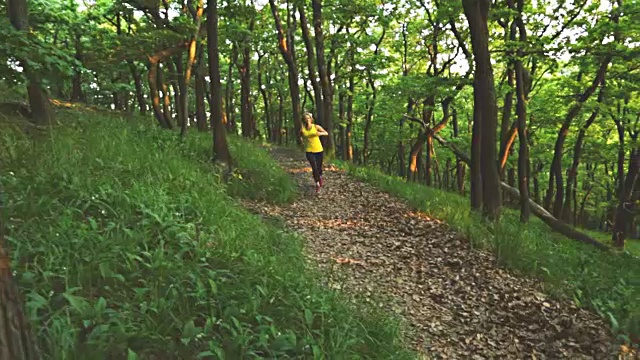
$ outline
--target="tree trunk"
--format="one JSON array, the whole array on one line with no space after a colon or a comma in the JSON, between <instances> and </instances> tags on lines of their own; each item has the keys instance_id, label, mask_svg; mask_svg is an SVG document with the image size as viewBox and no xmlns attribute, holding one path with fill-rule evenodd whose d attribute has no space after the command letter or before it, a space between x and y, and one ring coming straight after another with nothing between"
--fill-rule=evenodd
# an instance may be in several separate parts
<instances>
[{"instance_id":1,"label":"tree trunk","mask_svg":"<svg viewBox=\"0 0 640 360\"><path fill-rule=\"evenodd\" d=\"M208 131L207 117L205 103L205 97L208 103L210 101L207 96L205 75L206 69L206 65L204 62L204 53L207 49L199 45L197 51L199 55L198 61L195 73L195 83L196 119L198 130L202 132Z\"/></svg>"},{"instance_id":2,"label":"tree trunk","mask_svg":"<svg viewBox=\"0 0 640 360\"><path fill-rule=\"evenodd\" d=\"M572 196L571 195L577 185L577 176L580 159L582 152L582 147L586 133L586 132L596 119L599 113L599 109L594 110L589 118L580 130L574 147L572 165L568 171L566 187L567 189L567 196L566 196L561 215L561 219L567 222L571 222L571 206L572 208L571 200ZM598 102L602 101L604 97L604 80L598 97ZM577 207L577 203L574 202L574 206Z\"/></svg>"},{"instance_id":3,"label":"tree trunk","mask_svg":"<svg viewBox=\"0 0 640 360\"><path fill-rule=\"evenodd\" d=\"M299 76L295 56L293 37L293 31L289 30L286 36L285 35L277 8L274 0L269 0L270 6L277 31L279 49L288 67L288 77L290 90L292 101L292 111L294 126L295 137L296 141L299 145L302 143L299 134L301 130L302 126L300 110L300 91L298 81Z\"/></svg>"},{"instance_id":4,"label":"tree trunk","mask_svg":"<svg viewBox=\"0 0 640 360\"><path fill-rule=\"evenodd\" d=\"M371 125L374 114L374 109L376 104L377 96L377 91L371 68L370 66L367 70L367 81L372 91L371 99L368 104L367 116L365 120L364 140L363 145L363 161L366 166L370 153L369 145L370 143L370 133ZM382 34L375 45L374 53L374 57L378 57L380 45L381 44L386 34L386 28L383 28Z\"/></svg>"},{"instance_id":5,"label":"tree trunk","mask_svg":"<svg viewBox=\"0 0 640 360\"><path fill-rule=\"evenodd\" d=\"M257 63L258 69L258 87L262 97L264 106L264 113L266 129L266 139L271 142L274 142L273 135L270 105L267 91L263 84L262 77L263 69L261 65L262 59L264 58L264 54L259 54Z\"/></svg>"},{"instance_id":6,"label":"tree trunk","mask_svg":"<svg viewBox=\"0 0 640 360\"><path fill-rule=\"evenodd\" d=\"M152 102L152 108L155 116L161 127L171 129L173 128L169 106L170 102L168 95L166 86L162 80L161 70L160 70L159 65L162 60L180 52L186 47L187 43L183 43L175 47L162 50L151 56L149 56L149 67L148 80ZM160 106L160 101L159 86L163 87L165 100L162 109Z\"/></svg>"},{"instance_id":7,"label":"tree trunk","mask_svg":"<svg viewBox=\"0 0 640 360\"><path fill-rule=\"evenodd\" d=\"M372 89L372 93L371 97L368 102L368 108L365 120L364 134L363 141L363 149L362 153L363 159L363 164L367 165L370 152L370 146L371 126L374 113L374 109L377 95L375 85L369 72L368 82Z\"/></svg>"},{"instance_id":8,"label":"tree trunk","mask_svg":"<svg viewBox=\"0 0 640 360\"><path fill-rule=\"evenodd\" d=\"M472 191L482 191L482 208L484 215L492 219L498 219L500 215L501 201L500 181L498 172L496 150L497 110L495 96L493 73L488 46L489 36L487 23L491 4L490 0L463 0L464 11L470 26L472 45L475 62L474 91L474 132L472 142L474 150L474 160L472 164L473 181ZM478 195L472 195L472 207L478 208Z\"/></svg>"},{"instance_id":9,"label":"tree trunk","mask_svg":"<svg viewBox=\"0 0 640 360\"><path fill-rule=\"evenodd\" d=\"M355 68L352 62L352 67L348 82L349 83L348 87L347 104L347 121L345 131L345 148L346 156L345 160L349 161L353 161L353 140L352 136L353 126L353 117L354 113L353 109L354 99L355 84L354 79L354 72Z\"/></svg>"},{"instance_id":10,"label":"tree trunk","mask_svg":"<svg viewBox=\"0 0 640 360\"><path fill-rule=\"evenodd\" d=\"M240 76L241 88L241 126L242 136L248 138L252 138L256 136L255 131L255 125L253 122L253 118L251 96L251 50L250 39L246 38L242 40L242 63L238 64L238 68ZM252 17L249 27L249 32L252 33L254 26L254 20Z\"/></svg>"},{"instance_id":11,"label":"tree trunk","mask_svg":"<svg viewBox=\"0 0 640 360\"><path fill-rule=\"evenodd\" d=\"M32 71L24 59L18 59L24 71L28 82L27 89L31 113L33 122L39 125L50 125L54 120L54 113L50 103L49 96L42 86L40 77L36 71ZM29 32L28 6L26 0L7 0L9 20L15 29L22 32Z\"/></svg>"},{"instance_id":12,"label":"tree trunk","mask_svg":"<svg viewBox=\"0 0 640 360\"><path fill-rule=\"evenodd\" d=\"M329 135L326 137L325 152L328 156L332 156L334 152L333 135L333 91L330 78L329 77L325 60L324 37L322 26L322 0L312 0L313 19L315 34L316 54L318 69L323 97L324 113L323 125Z\"/></svg>"},{"instance_id":13,"label":"tree trunk","mask_svg":"<svg viewBox=\"0 0 640 360\"><path fill-rule=\"evenodd\" d=\"M340 87L338 91L339 95L338 105L338 109L339 137L339 141L336 146L337 150L336 152L343 160L347 161L346 148L346 130L345 107L345 91L343 87Z\"/></svg>"},{"instance_id":14,"label":"tree trunk","mask_svg":"<svg viewBox=\"0 0 640 360\"><path fill-rule=\"evenodd\" d=\"M464 195L465 166L460 158L456 154L456 174L457 190L460 194ZM453 110L453 134L454 138L459 137L459 129L457 109L455 107Z\"/></svg>"},{"instance_id":15,"label":"tree trunk","mask_svg":"<svg viewBox=\"0 0 640 360\"><path fill-rule=\"evenodd\" d=\"M222 90L220 78L218 36L218 15L217 0L207 0L207 39L209 64L210 84L212 100L210 104L211 127L213 132L213 159L231 166L232 160L226 137L226 130L222 121Z\"/></svg>"},{"instance_id":16,"label":"tree trunk","mask_svg":"<svg viewBox=\"0 0 640 360\"><path fill-rule=\"evenodd\" d=\"M517 9L518 13L512 24L512 30L516 27L519 31L519 46L517 52L517 57L514 62L515 69L517 102L516 106L517 118L517 129L519 140L518 173L518 184L520 200L520 222L525 223L530 219L531 206L529 200L529 182L530 168L528 131L526 127L528 94L529 84L522 61L524 54L523 48L526 44L527 37L526 30L523 19L524 0L517 0ZM513 0L508 1L510 8L514 8Z\"/></svg>"},{"instance_id":17,"label":"tree trunk","mask_svg":"<svg viewBox=\"0 0 640 360\"><path fill-rule=\"evenodd\" d=\"M515 61L516 75L516 84L517 102L516 106L517 118L517 127L519 142L518 165L518 184L520 200L520 222L527 223L530 217L529 188L529 182L530 166L529 153L526 124L527 114L527 97L525 89L525 85L524 68L520 57ZM523 51L519 50L521 56Z\"/></svg>"},{"instance_id":18,"label":"tree trunk","mask_svg":"<svg viewBox=\"0 0 640 360\"><path fill-rule=\"evenodd\" d=\"M171 103L170 96L162 67L158 67L158 82L162 90L163 97L162 110L163 115L167 124L169 124L169 128L172 129L173 127L173 122L172 115L170 107Z\"/></svg>"},{"instance_id":19,"label":"tree trunk","mask_svg":"<svg viewBox=\"0 0 640 360\"><path fill-rule=\"evenodd\" d=\"M613 224L612 239L615 247L620 248L624 248L626 238L628 235L628 228L633 219L633 211L634 189L640 170L640 151L636 148L631 151L629 160L628 171L626 177L620 181L619 195L619 199L615 215L615 219Z\"/></svg>"},{"instance_id":20,"label":"tree trunk","mask_svg":"<svg viewBox=\"0 0 640 360\"><path fill-rule=\"evenodd\" d=\"M571 239L591 245L601 250L607 250L610 248L585 234L580 232L559 220L555 218L547 211L543 207L529 199L531 210L534 214L554 230L566 236ZM463 161L469 165L472 161L470 157L461 151L455 146L450 144L437 134L433 134L434 139L435 139L442 145L449 148L452 151ZM501 188L515 198L520 199L520 195L518 190L501 181L500 184ZM424 130L433 133L433 130L427 128ZM640 158L639 156L636 162L640 165Z\"/></svg>"},{"instance_id":21,"label":"tree trunk","mask_svg":"<svg viewBox=\"0 0 640 360\"><path fill-rule=\"evenodd\" d=\"M29 323L24 310L24 302L12 273L8 246L5 240L5 232L4 213L0 218L0 359L21 360L34 360L40 358L37 350L36 343L32 335ZM18 2L18 5L12 0L10 2L11 11L16 11L15 6L24 6L24 12L26 15L26 3ZM2 187L0 187L0 210L4 210L4 196Z\"/></svg>"},{"instance_id":22,"label":"tree trunk","mask_svg":"<svg viewBox=\"0 0 640 360\"><path fill-rule=\"evenodd\" d=\"M431 135L427 134L426 144L425 175L425 184L428 186L432 186L432 166L433 144L433 139Z\"/></svg>"},{"instance_id":23,"label":"tree trunk","mask_svg":"<svg viewBox=\"0 0 640 360\"><path fill-rule=\"evenodd\" d=\"M280 90L279 89L278 118L277 125L276 125L274 130L275 134L275 138L277 139L277 143L282 146L283 127L282 127L284 120L283 122L284 116L284 97Z\"/></svg>"},{"instance_id":24,"label":"tree trunk","mask_svg":"<svg viewBox=\"0 0 640 360\"><path fill-rule=\"evenodd\" d=\"M136 97L138 104L140 114L145 115L147 111L147 106L144 95L144 91L142 83L142 78L140 73L136 67L135 63L132 61L128 61L129 68L133 79L136 93Z\"/></svg>"},{"instance_id":25,"label":"tree trunk","mask_svg":"<svg viewBox=\"0 0 640 360\"><path fill-rule=\"evenodd\" d=\"M608 65L612 58L609 54L602 62L591 84L580 96L574 104L570 108L560 129L555 143L554 154L550 170L549 184L544 203L545 208L549 209L551 206L551 201L554 194L554 178L555 180L555 198L552 213L555 217L560 217L564 198L564 194L562 172L562 160L564 143L568 134L569 128L574 118L578 115L584 104L591 96L599 85L603 82L606 74Z\"/></svg>"},{"instance_id":26,"label":"tree trunk","mask_svg":"<svg viewBox=\"0 0 640 360\"><path fill-rule=\"evenodd\" d=\"M224 104L225 112L225 116L226 120L225 123L227 131L235 133L236 129L235 114L235 104L234 100L235 96L234 86L233 69L238 57L237 50L235 43L232 45L230 62L228 68L226 83L226 95Z\"/></svg>"},{"instance_id":27,"label":"tree trunk","mask_svg":"<svg viewBox=\"0 0 640 360\"><path fill-rule=\"evenodd\" d=\"M187 85L186 83L184 67L184 60L182 54L178 54L175 58L171 69L173 74L171 83L174 91L174 107L180 129L182 134L186 133L186 129L188 125L188 109L185 105L188 103L185 98Z\"/></svg>"},{"instance_id":28,"label":"tree trunk","mask_svg":"<svg viewBox=\"0 0 640 360\"><path fill-rule=\"evenodd\" d=\"M315 53L313 45L311 41L311 37L309 29L309 24L304 10L304 6L301 4L298 8L303 39L307 53L307 64L310 81L313 89L315 102L316 113L315 115L320 125L324 125L324 106L321 86L317 79L317 74L314 61Z\"/></svg>"},{"instance_id":29,"label":"tree trunk","mask_svg":"<svg viewBox=\"0 0 640 360\"><path fill-rule=\"evenodd\" d=\"M183 81L184 85L181 90L181 105L182 115L184 122L181 128L181 135L186 134L187 124L189 120L188 101L188 95L193 66L195 64L198 47L197 45L200 31L202 17L204 9L204 5L203 0L198 0L198 4L196 10L194 20L196 24L196 28L188 46L188 55L187 66L184 73Z\"/></svg>"},{"instance_id":30,"label":"tree trunk","mask_svg":"<svg viewBox=\"0 0 640 360\"><path fill-rule=\"evenodd\" d=\"M87 100L86 99L82 87L82 74L80 69L74 69L74 75L72 81L72 86L71 101L79 101L83 102ZM83 52L81 38L81 33L77 30L74 35L75 35L74 42L75 53L74 57L79 63L83 63Z\"/></svg>"}]
</instances>

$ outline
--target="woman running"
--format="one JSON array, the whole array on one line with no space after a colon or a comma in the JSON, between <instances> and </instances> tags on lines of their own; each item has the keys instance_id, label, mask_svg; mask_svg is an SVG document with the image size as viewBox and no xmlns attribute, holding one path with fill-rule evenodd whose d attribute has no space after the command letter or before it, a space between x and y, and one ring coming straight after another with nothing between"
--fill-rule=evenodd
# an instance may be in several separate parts
<instances>
[{"instance_id":1,"label":"woman running","mask_svg":"<svg viewBox=\"0 0 640 360\"><path fill-rule=\"evenodd\" d=\"M303 116L303 126L300 135L305 138L305 145L306 157L311 166L316 188L317 193L323 184L322 172L323 162L323 148L319 136L327 136L328 134L322 127L313 123L313 118L312 114L307 112Z\"/></svg>"}]
</instances>

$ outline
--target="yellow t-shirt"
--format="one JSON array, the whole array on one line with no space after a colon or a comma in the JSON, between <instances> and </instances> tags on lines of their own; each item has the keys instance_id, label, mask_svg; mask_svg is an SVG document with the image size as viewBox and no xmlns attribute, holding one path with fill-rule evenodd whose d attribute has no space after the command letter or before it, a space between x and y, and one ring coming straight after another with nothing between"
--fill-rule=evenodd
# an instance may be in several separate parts
<instances>
[{"instance_id":1,"label":"yellow t-shirt","mask_svg":"<svg viewBox=\"0 0 640 360\"><path fill-rule=\"evenodd\" d=\"M307 130L303 125L302 130L301 128L303 137L306 139L306 144L305 151L308 152L315 153L322 152L323 148L321 143L319 137L316 125L312 125L310 130Z\"/></svg>"}]
</instances>

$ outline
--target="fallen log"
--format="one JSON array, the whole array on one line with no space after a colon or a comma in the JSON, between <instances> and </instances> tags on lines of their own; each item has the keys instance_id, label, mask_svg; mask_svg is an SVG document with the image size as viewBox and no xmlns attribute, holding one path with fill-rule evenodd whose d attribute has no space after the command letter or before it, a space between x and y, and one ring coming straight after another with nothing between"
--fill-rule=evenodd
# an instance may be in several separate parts
<instances>
[{"instance_id":1,"label":"fallen log","mask_svg":"<svg viewBox=\"0 0 640 360\"><path fill-rule=\"evenodd\" d=\"M598 241L586 234L579 231L562 221L556 218L539 204L530 199L528 199L533 214L539 218L553 230L573 240L591 245L602 251L609 251L610 247ZM469 165L471 161L470 157L454 145L449 143L436 133L426 124L420 119L406 115L402 115L408 119L421 124L426 132L430 132L435 140L444 146L450 149L462 161ZM510 186L504 182L500 183L502 189L516 200L520 201L520 193L518 189Z\"/></svg>"}]
</instances>

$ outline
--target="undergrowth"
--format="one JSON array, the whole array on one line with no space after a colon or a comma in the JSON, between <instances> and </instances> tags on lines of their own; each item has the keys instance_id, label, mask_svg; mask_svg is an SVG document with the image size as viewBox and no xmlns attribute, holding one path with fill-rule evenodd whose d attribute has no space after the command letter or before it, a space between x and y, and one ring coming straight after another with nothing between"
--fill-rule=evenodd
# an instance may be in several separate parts
<instances>
[{"instance_id":1,"label":"undergrowth","mask_svg":"<svg viewBox=\"0 0 640 360\"><path fill-rule=\"evenodd\" d=\"M124 120L114 113L67 111L57 113L61 125L35 139L20 132L14 125L0 120L0 181L5 208L3 212L16 279L26 299L26 308L40 347L47 359L140 359L353 358L413 358L397 340L399 329L395 320L378 315L375 309L354 306L320 285L314 269L307 268L302 252L302 240L267 224L240 208L227 192L240 196L288 201L294 196L293 186L264 153L246 142L232 139L232 146L239 170L226 185L224 172L216 170L209 162L210 138L205 134L190 134L179 140L178 135L132 119Z\"/></svg>"},{"instance_id":2,"label":"undergrowth","mask_svg":"<svg viewBox=\"0 0 640 360\"><path fill-rule=\"evenodd\" d=\"M352 175L403 199L415 208L444 221L454 230L466 234L472 245L493 250L498 264L544 280L547 291L556 296L569 296L577 305L592 308L611 324L612 331L623 341L637 343L640 339L640 267L640 259L629 254L604 253L588 245L578 243L552 231L548 226L535 217L526 225L519 223L519 212L506 208L499 224L489 223L470 210L469 200L457 194L446 192L415 183L409 183L398 177L386 175L375 169L355 166L337 162Z\"/></svg>"}]
</instances>

